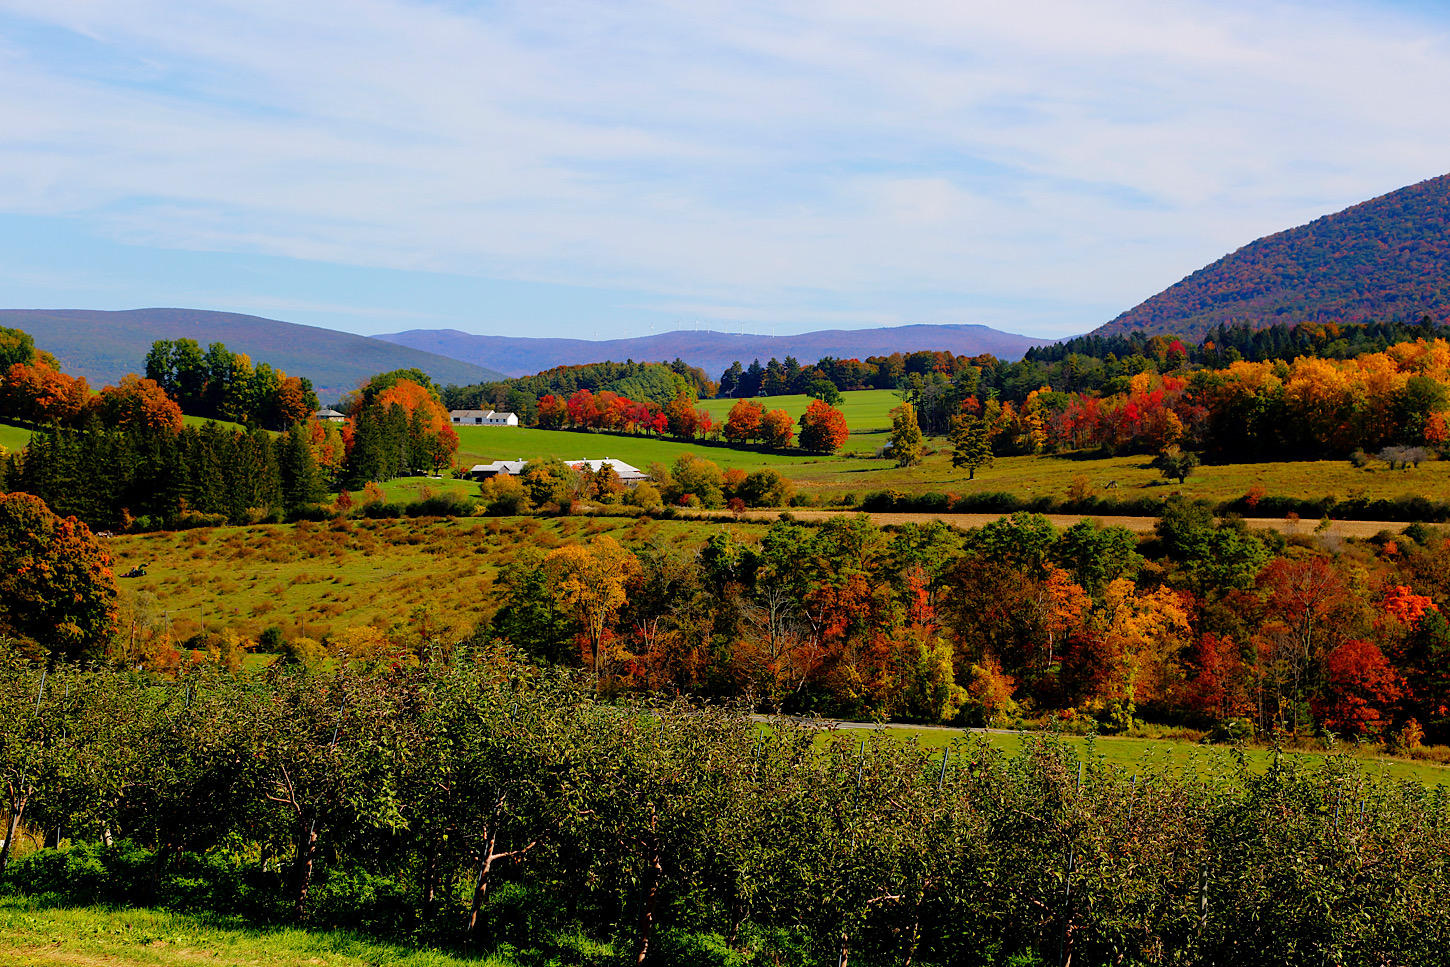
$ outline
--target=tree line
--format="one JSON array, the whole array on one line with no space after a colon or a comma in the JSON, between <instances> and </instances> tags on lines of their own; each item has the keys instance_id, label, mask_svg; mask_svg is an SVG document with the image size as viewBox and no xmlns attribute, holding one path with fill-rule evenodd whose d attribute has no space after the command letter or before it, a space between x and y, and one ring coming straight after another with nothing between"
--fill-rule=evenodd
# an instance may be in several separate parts
<instances>
[{"instance_id":1,"label":"tree line","mask_svg":"<svg viewBox=\"0 0 1450 967\"><path fill-rule=\"evenodd\" d=\"M639 964L891 964L1434 963L1450 941L1445 794L1369 776L1347 760L1275 757L1268 767L1126 772L1048 736L1028 737L1010 758L976 737L933 752L879 734L821 741L815 730L780 718L760 727L734 711L678 701L642 705L601 703L579 683L536 670L494 645L439 643L427 659L405 664L388 655L346 656L325 676L283 664L254 679L196 666L171 679L106 671L40 670L8 660L0 664L0 771L7 821L0 871L12 888L84 903L163 903L267 922L349 927L457 949L533 951L542 959ZM34 829L46 846L14 860L16 831Z\"/></svg>"},{"instance_id":2,"label":"tree line","mask_svg":"<svg viewBox=\"0 0 1450 967\"><path fill-rule=\"evenodd\" d=\"M682 395L693 399L713 396L717 388L704 371L677 358L672 363L618 362L609 361L556 367L533 375L460 387L448 386L442 392L443 401L449 409L489 408L518 414L521 422L531 425L537 421L540 402L544 397L567 398L582 390L597 394L604 392L665 407Z\"/></svg>"},{"instance_id":3,"label":"tree line","mask_svg":"<svg viewBox=\"0 0 1450 967\"><path fill-rule=\"evenodd\" d=\"M884 533L864 518L835 518L817 526L778 521L754 544L717 532L695 556L658 546L627 548L602 535L585 545L518 555L498 577L502 604L489 631L539 660L594 669L607 693L675 691L719 697L750 695L763 707L842 716L1005 726L1054 719L1122 732L1141 720L1255 734L1351 735L1408 751L1424 741L1450 742L1450 680L1439 670L1450 652L1450 587L1444 577L1450 544L1443 533L1417 524L1407 537L1337 551L1288 548L1281 536L1215 520L1207 508L1177 500L1166 507L1151 540L1088 520L1061 531L1040 515L1019 514L962 534L939 524L908 524Z\"/></svg>"},{"instance_id":4,"label":"tree line","mask_svg":"<svg viewBox=\"0 0 1450 967\"><path fill-rule=\"evenodd\" d=\"M1041 384L1016 404L984 388L985 371L913 381L904 395L914 405L923 431L959 434L980 422L996 455L1091 450L1106 454L1161 453L1174 446L1219 461L1328 457L1378 453L1396 447L1435 451L1450 441L1447 417L1450 406L1450 343L1437 339L1398 343L1381 352L1341 360L1300 356L1291 363L1237 361L1223 369L1178 367L1160 372L1153 365L1104 385L1101 391L1060 391Z\"/></svg>"},{"instance_id":5,"label":"tree line","mask_svg":"<svg viewBox=\"0 0 1450 967\"><path fill-rule=\"evenodd\" d=\"M182 338L154 342L145 359L146 378L154 382L188 415L260 426L267 429L282 430L307 420L318 410L319 401L309 379L302 377L291 377L263 362L254 368L249 356L231 351L221 342L211 343L204 352L194 339Z\"/></svg>"}]
</instances>

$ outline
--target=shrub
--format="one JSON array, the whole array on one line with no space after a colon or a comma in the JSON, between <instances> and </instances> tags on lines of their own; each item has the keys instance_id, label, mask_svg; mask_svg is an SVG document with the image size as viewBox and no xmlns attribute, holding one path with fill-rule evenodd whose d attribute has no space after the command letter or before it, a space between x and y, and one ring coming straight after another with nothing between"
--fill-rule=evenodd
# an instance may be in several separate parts
<instances>
[{"instance_id":1,"label":"shrub","mask_svg":"<svg viewBox=\"0 0 1450 967\"><path fill-rule=\"evenodd\" d=\"M794 484L775 470L767 468L750 473L738 487L738 496L748 505L754 507L777 507L786 505L794 495Z\"/></svg>"},{"instance_id":2,"label":"shrub","mask_svg":"<svg viewBox=\"0 0 1450 967\"><path fill-rule=\"evenodd\" d=\"M466 517L472 515L475 503L468 497L455 491L430 496L407 505L406 512L408 517Z\"/></svg>"},{"instance_id":3,"label":"shrub","mask_svg":"<svg viewBox=\"0 0 1450 967\"><path fill-rule=\"evenodd\" d=\"M484 481L480 488L481 499L488 514L499 516L516 516L529 513L532 509L532 502L528 492L521 481L512 475L499 474Z\"/></svg>"},{"instance_id":4,"label":"shrub","mask_svg":"<svg viewBox=\"0 0 1450 967\"><path fill-rule=\"evenodd\" d=\"M651 510L661 507L663 502L659 491L651 482L645 481L640 483L625 493L623 500L626 505L640 508L646 510Z\"/></svg>"}]
</instances>

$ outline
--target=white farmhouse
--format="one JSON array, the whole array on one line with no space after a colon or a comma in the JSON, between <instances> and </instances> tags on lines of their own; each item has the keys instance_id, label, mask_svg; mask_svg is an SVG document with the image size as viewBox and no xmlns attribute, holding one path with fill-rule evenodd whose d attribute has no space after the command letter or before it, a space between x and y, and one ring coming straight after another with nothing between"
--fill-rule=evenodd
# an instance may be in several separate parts
<instances>
[{"instance_id":1,"label":"white farmhouse","mask_svg":"<svg viewBox=\"0 0 1450 967\"><path fill-rule=\"evenodd\" d=\"M487 410L451 410L450 415L450 423L455 426L519 426L519 420L516 413Z\"/></svg>"}]
</instances>

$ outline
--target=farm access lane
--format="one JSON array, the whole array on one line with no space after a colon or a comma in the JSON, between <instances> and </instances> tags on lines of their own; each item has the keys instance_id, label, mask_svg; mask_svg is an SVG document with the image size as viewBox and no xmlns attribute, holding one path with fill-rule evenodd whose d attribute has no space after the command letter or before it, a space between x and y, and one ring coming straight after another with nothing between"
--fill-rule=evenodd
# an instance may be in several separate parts
<instances>
[{"instance_id":1,"label":"farm access lane","mask_svg":"<svg viewBox=\"0 0 1450 967\"><path fill-rule=\"evenodd\" d=\"M868 515L878 525L940 521L959 528L979 527L1006 516L1002 514L980 514L893 512L873 512ZM1158 518L1137 516L1050 514L1045 516L1058 528L1065 528L1089 518L1095 519L1107 526L1120 526L1138 533L1151 533ZM1398 534L1407 526L1406 522L1334 520L1322 535L1345 538L1370 538L1384 529ZM860 511L788 508L744 510L738 516L745 519L776 520L783 512L801 520L824 520L834 516L854 515ZM1313 520L1291 521L1281 518L1243 518L1249 528L1277 530L1287 535L1313 535L1318 522ZM716 517L737 517L731 511L705 511L701 514Z\"/></svg>"}]
</instances>

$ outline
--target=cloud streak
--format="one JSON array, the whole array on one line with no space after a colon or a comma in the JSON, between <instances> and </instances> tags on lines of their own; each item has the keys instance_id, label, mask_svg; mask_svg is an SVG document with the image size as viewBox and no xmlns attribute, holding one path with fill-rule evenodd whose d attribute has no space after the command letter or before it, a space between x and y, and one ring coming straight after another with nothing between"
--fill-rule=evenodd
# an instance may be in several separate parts
<instances>
[{"instance_id":1,"label":"cloud streak","mask_svg":"<svg viewBox=\"0 0 1450 967\"><path fill-rule=\"evenodd\" d=\"M1027 0L1013 4L806 2L429 3L382 0L181 3L168 0L0 0L0 213L80 219L94 232L141 247L235 253L627 291L629 304L735 306L738 319L981 322L1038 334L1086 330L1247 240L1450 169L1448 21L1381 3L1322 4Z\"/></svg>"}]
</instances>

